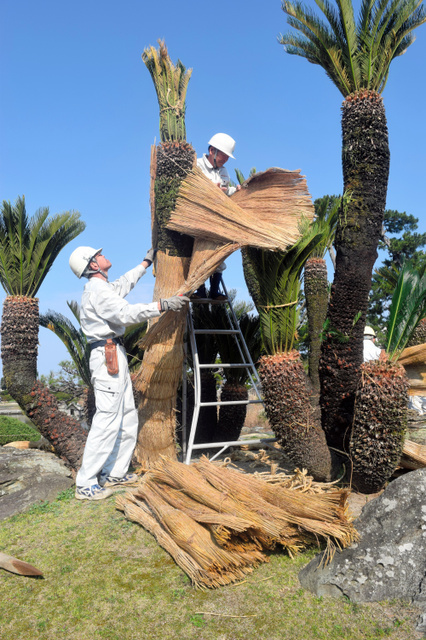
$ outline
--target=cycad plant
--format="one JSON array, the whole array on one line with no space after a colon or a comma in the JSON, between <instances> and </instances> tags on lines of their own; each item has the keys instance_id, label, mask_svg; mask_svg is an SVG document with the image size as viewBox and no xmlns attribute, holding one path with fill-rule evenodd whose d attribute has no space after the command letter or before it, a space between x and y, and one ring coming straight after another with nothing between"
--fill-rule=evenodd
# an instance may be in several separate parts
<instances>
[{"instance_id":1,"label":"cycad plant","mask_svg":"<svg viewBox=\"0 0 426 640\"><path fill-rule=\"evenodd\" d=\"M321 338L323 326L326 319L329 292L327 267L325 257L326 253L332 249L332 244L334 239L340 203L340 198L333 196L325 196L314 201L315 211L315 220L312 226L323 232L323 241L319 243L305 263L304 272L304 291L306 306L308 326L308 365L309 377L315 389L319 394L320 388L319 373L318 369L321 350Z\"/></svg>"},{"instance_id":2,"label":"cycad plant","mask_svg":"<svg viewBox=\"0 0 426 640\"><path fill-rule=\"evenodd\" d=\"M175 205L178 190L182 180L195 163L195 152L185 139L186 92L191 73L179 60L176 65L171 61L165 43L160 40L159 48L149 47L142 53L142 58L153 80L159 104L160 114L160 144L152 151L151 172L151 202L153 237L153 245L158 249L155 266L156 281L154 291L154 301L174 295L185 281L192 253L193 239L188 236L169 230L165 226ZM176 460L175 432L176 428L176 398L183 365L183 339L186 318L184 312L175 315L167 338L147 349L135 382L141 398L139 405L139 417L141 428L135 454L138 461L146 468L162 455Z\"/></svg>"},{"instance_id":3,"label":"cycad plant","mask_svg":"<svg viewBox=\"0 0 426 640\"><path fill-rule=\"evenodd\" d=\"M78 213L67 212L50 217L48 208L39 209L31 218L27 216L24 197L17 199L15 206L3 200L0 215L0 281L7 294L3 307L1 330L1 351L4 377L8 391L45 437L54 445L57 452L67 458L73 467L77 464L81 454L86 435L78 423L58 410L55 398L43 386L36 382L37 370L37 355L39 324L39 311L37 293L60 251L86 228Z\"/></svg>"},{"instance_id":4,"label":"cycad plant","mask_svg":"<svg viewBox=\"0 0 426 640\"><path fill-rule=\"evenodd\" d=\"M398 362L399 357L409 342L416 328L426 315L426 276L424 267L418 271L408 262L403 265L396 283L390 307L386 330L386 345L385 354L377 361L370 361L363 364L361 378L356 395L354 420L349 450L352 467L352 483L359 490L365 493L373 493L380 490L389 479L397 466L402 452L407 423L408 389L408 379L404 369Z\"/></svg>"},{"instance_id":5,"label":"cycad plant","mask_svg":"<svg viewBox=\"0 0 426 640\"><path fill-rule=\"evenodd\" d=\"M301 274L306 261L323 238L323 233L309 226L298 241L285 252L268 252L249 248L244 255L244 269L247 284L259 314L263 350L267 355L260 357L259 374L261 380L265 409L269 422L286 454L295 466L307 469L315 478L324 480L330 477L332 464L331 455L326 443L325 435L321 428L316 395L304 370L299 353L295 348L298 317L298 303L301 284Z\"/></svg>"},{"instance_id":6,"label":"cycad plant","mask_svg":"<svg viewBox=\"0 0 426 640\"><path fill-rule=\"evenodd\" d=\"M381 94L387 81L391 62L406 51L414 40L413 30L426 21L424 6L417 0L362 0L357 22L351 0L335 0L331 2L315 0L320 16L301 3L284 0L282 8L293 31L282 36L280 40L287 53L298 55L322 67L344 98L342 109L342 142L343 192L349 197L341 204L336 233L336 267L328 312L329 329L323 342L320 368L322 419L329 444L341 450L345 448L345 435L350 433L353 418L355 394L363 358L363 334L373 266L377 256L377 246L381 232L386 198L390 158L386 117ZM344 335L349 339L344 341L335 338Z\"/></svg>"}]
</instances>

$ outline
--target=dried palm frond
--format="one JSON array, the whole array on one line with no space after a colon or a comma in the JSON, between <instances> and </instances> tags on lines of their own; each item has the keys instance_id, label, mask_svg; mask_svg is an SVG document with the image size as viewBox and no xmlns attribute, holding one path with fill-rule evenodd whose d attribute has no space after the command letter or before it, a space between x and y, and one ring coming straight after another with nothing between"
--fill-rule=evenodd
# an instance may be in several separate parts
<instances>
[{"instance_id":1,"label":"dried palm frond","mask_svg":"<svg viewBox=\"0 0 426 640\"><path fill-rule=\"evenodd\" d=\"M271 250L284 250L300 236L298 225L302 216L313 218L313 208L306 190L304 197L299 188L295 189L293 184L286 197L282 185L273 189L270 184L265 184L257 191L255 181L246 197L239 197L245 206L239 206L235 201L235 197L229 198L197 168L194 168L181 184L175 208L170 217L167 227L176 231L222 243L232 240L242 245L249 245ZM288 172L275 174L287 176ZM268 170L273 172L282 170Z\"/></svg>"}]
</instances>

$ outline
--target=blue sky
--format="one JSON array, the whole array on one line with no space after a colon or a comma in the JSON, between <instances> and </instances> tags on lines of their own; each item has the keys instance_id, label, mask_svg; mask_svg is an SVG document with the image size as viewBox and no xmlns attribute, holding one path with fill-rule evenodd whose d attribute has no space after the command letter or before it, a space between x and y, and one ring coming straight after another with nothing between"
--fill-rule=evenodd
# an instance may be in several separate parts
<instances>
[{"instance_id":1,"label":"blue sky","mask_svg":"<svg viewBox=\"0 0 426 640\"><path fill-rule=\"evenodd\" d=\"M80 299L83 284L69 271L68 256L80 243L102 248L112 262L111 279L139 263L150 246L149 173L150 146L159 140L157 100L150 75L140 57L144 49L164 37L171 56L193 70L187 93L187 138L199 155L205 151L208 139L216 132L225 131L236 139L235 159L226 164L232 179L236 166L247 176L251 167L261 170L274 166L303 171L313 198L342 192L340 110L343 98L321 68L284 52L276 38L288 29L280 0L230 0L227 4L192 0L148 2L141 0L72 0L0 0L0 199L12 201L24 194L29 215L42 206L49 206L51 214L67 210L78 210L87 226L85 232L62 252L39 292L41 312L51 309L71 316L65 301ZM425 232L424 195L426 148L424 71L426 56L426 28L419 28L416 41L403 56L392 63L388 84L383 94L389 126L391 162L387 207L410 213L420 219L419 232ZM58 370L58 362L68 356L59 340L46 329L40 329L39 373ZM236 288L238 297L248 299L239 254L227 259L226 287ZM128 300L146 302L152 299L153 279L150 273L142 279Z\"/></svg>"}]
</instances>

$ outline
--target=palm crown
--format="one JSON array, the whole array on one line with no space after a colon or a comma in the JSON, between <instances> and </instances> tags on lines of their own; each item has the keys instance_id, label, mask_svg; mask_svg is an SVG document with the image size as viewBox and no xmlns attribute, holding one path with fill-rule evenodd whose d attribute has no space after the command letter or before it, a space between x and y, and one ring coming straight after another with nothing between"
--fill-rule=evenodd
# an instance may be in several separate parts
<instances>
[{"instance_id":1,"label":"palm crown","mask_svg":"<svg viewBox=\"0 0 426 640\"><path fill-rule=\"evenodd\" d=\"M421 0L362 0L360 10L358 24L355 20L353 6L351 0L335 0L336 7L326 0L314 0L325 17L326 21L317 17L311 10L300 2L292 2L284 0L281 7L287 16L287 23L302 34L289 33L280 36L279 42L283 44L287 53L302 56L312 63L322 66L344 97L363 88L381 93L385 87L391 62L396 57L404 53L414 40L412 31L426 21L425 10Z\"/></svg>"},{"instance_id":2,"label":"palm crown","mask_svg":"<svg viewBox=\"0 0 426 640\"><path fill-rule=\"evenodd\" d=\"M84 230L86 224L80 220L80 214L76 212L67 212L55 215L48 220L49 208L40 208L32 218L27 217L25 205L25 197L17 199L15 206L4 200L0 212L0 282L8 295L34 297L57 256L64 247Z\"/></svg>"}]
</instances>

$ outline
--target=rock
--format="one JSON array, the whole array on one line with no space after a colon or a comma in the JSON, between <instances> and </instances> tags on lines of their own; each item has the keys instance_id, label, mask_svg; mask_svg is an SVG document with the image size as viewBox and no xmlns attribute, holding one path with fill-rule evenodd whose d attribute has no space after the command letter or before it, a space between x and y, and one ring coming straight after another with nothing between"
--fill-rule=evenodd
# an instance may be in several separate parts
<instances>
[{"instance_id":1,"label":"rock","mask_svg":"<svg viewBox=\"0 0 426 640\"><path fill-rule=\"evenodd\" d=\"M32 505L40 501L47 501L55 499L60 491L65 490L74 484L71 476L71 472L59 458L53 454L32 449L22 449L0 447L0 521L11 516L26 510Z\"/></svg>"},{"instance_id":2,"label":"rock","mask_svg":"<svg viewBox=\"0 0 426 640\"><path fill-rule=\"evenodd\" d=\"M360 541L348 548L336 553L328 566L320 566L323 554L316 556L299 574L299 579L302 586L319 596L323 595L335 597L346 596L355 603L382 601L397 598L417 605L425 614L419 621L420 626L426 622L426 469L419 469L392 481L380 496L366 504L356 522L356 527L360 535Z\"/></svg>"}]
</instances>

